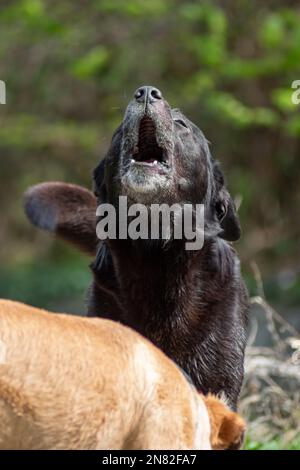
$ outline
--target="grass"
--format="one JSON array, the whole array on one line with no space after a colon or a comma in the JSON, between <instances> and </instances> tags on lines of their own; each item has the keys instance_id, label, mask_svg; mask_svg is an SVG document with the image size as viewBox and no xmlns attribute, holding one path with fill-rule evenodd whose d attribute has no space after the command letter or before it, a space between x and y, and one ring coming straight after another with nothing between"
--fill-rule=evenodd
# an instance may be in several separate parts
<instances>
[{"instance_id":1,"label":"grass","mask_svg":"<svg viewBox=\"0 0 300 470\"><path fill-rule=\"evenodd\" d=\"M270 441L265 443L252 440L248 438L245 443L244 448L244 450L300 450L300 437L298 436L297 438L289 442L285 442L279 438Z\"/></svg>"}]
</instances>

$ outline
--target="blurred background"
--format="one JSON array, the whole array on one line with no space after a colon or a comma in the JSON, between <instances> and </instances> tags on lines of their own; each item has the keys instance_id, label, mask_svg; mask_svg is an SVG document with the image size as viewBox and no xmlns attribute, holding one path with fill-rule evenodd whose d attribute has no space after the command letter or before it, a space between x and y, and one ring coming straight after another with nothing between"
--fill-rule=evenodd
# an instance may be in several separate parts
<instances>
[{"instance_id":1,"label":"blurred background","mask_svg":"<svg viewBox=\"0 0 300 470\"><path fill-rule=\"evenodd\" d=\"M274 377L253 378L249 371L244 396L254 424L248 448L297 447L299 442L300 400L295 402L295 391L300 389L299 359L300 301L300 189L300 105L293 104L291 83L300 78L300 6L298 1L282 0L249 1L243 0L213 1L166 0L80 0L76 2L69 0L2 0L0 8L0 79L5 81L7 89L6 105L0 105L0 295L58 311L84 312L85 291L90 281L89 258L31 227L23 212L22 195L28 186L47 180L61 180L91 187L91 171L105 154L113 131L121 121L126 106L136 88L142 84L151 84L160 88L171 105L179 108L201 128L211 143L212 155L221 162L231 190L237 201L244 235L237 245L245 278L252 297L250 344L257 360L256 351L265 352L264 360L271 360L268 354L289 365L293 365L299 376L288 379L288 396L280 395L280 403L290 402L290 408L281 410L280 422L275 422L275 404L266 397L261 412L270 428L260 434L257 425L257 407L251 408L256 395L269 387L273 395L278 391L278 379L274 387ZM261 370L267 365L259 363L252 370ZM291 420L291 410L298 412ZM282 428L288 433L283 440Z\"/></svg>"}]
</instances>

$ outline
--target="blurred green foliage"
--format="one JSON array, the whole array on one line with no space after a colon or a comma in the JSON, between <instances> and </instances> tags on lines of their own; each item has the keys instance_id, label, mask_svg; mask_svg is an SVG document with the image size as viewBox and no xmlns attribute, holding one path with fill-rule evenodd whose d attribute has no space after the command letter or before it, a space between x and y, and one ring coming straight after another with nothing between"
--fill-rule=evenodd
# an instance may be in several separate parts
<instances>
[{"instance_id":1,"label":"blurred green foliage","mask_svg":"<svg viewBox=\"0 0 300 470\"><path fill-rule=\"evenodd\" d=\"M250 287L255 291L248 262L255 260L270 283L269 292L283 302L290 298L287 290L280 294L282 276L276 277L283 269L299 273L300 140L300 106L292 103L291 83L300 77L300 6L294 1L239 1L143 0L80 0L76 2L69 0L2 0L0 8L0 78L7 84L7 104L0 107L0 162L1 240L0 295L24 300L47 307L56 299L80 296L89 279L87 260L30 227L22 211L22 193L30 185L47 180L62 180L91 186L91 170L105 153L113 130L120 122L127 103L136 87L145 83L159 86L172 106L181 108L204 132L210 141L213 155L221 160L233 194L241 200L240 214L245 232L239 248ZM293 303L300 300L299 283L296 275L291 287Z\"/></svg>"},{"instance_id":2,"label":"blurred green foliage","mask_svg":"<svg viewBox=\"0 0 300 470\"><path fill-rule=\"evenodd\" d=\"M284 442L282 439L278 438L278 439L267 442L260 442L247 438L244 446L244 450L300 450L300 442L299 437L294 438L291 442Z\"/></svg>"}]
</instances>

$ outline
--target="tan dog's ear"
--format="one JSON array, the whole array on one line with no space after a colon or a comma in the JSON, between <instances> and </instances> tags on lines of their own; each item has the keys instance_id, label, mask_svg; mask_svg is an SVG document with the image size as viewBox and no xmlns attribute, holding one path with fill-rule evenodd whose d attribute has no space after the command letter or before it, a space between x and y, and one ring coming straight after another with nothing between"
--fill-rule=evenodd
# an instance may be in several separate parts
<instances>
[{"instance_id":1,"label":"tan dog's ear","mask_svg":"<svg viewBox=\"0 0 300 470\"><path fill-rule=\"evenodd\" d=\"M209 395L204 398L210 419L211 429L211 445L213 450L235 450L240 449L243 443L246 426L244 421L239 414L234 412L229 409L225 402L213 395Z\"/></svg>"},{"instance_id":2,"label":"tan dog's ear","mask_svg":"<svg viewBox=\"0 0 300 470\"><path fill-rule=\"evenodd\" d=\"M85 188L80 186L57 182L49 182L36 185L28 189L24 196L24 206L26 214L32 224L43 230L54 233L68 242L76 246L82 251L91 255L95 255L98 242L96 234L96 214L97 200L94 194Z\"/></svg>"}]
</instances>

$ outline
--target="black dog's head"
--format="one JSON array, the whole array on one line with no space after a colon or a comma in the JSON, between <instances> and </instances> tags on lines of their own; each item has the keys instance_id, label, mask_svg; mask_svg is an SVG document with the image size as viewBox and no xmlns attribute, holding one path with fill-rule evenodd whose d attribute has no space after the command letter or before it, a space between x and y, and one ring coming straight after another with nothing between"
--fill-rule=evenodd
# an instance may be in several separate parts
<instances>
[{"instance_id":1,"label":"black dog's head","mask_svg":"<svg viewBox=\"0 0 300 470\"><path fill-rule=\"evenodd\" d=\"M155 203L171 205L177 203L205 204L206 215L223 238L233 241L240 237L240 228L233 201L225 185L222 173L217 163L212 159L207 142L202 132L177 109L172 109L157 88L149 86L143 86L136 91L126 110L123 122L113 136L111 146L105 159L99 165L94 172L95 188L101 202L105 201L117 205L119 195L127 196L130 203L150 204Z\"/></svg>"},{"instance_id":2,"label":"black dog's head","mask_svg":"<svg viewBox=\"0 0 300 470\"><path fill-rule=\"evenodd\" d=\"M123 122L113 135L111 145L105 158L99 164L94 172L95 192L99 202L109 202L117 206L118 196L123 195L127 196L129 202L168 204L180 203L205 204L206 223L214 227L213 232L230 241L238 240L240 233L240 227L234 204L226 186L222 173L217 163L212 159L207 142L202 132L177 109L171 109L159 90L150 86L143 86L136 91L126 110ZM25 210L33 224L45 230L54 232L84 251L92 254L96 252L97 239L95 235L96 225L96 217L95 210L97 202L95 196L84 188L63 183L44 183L30 188L25 195Z\"/></svg>"}]
</instances>

